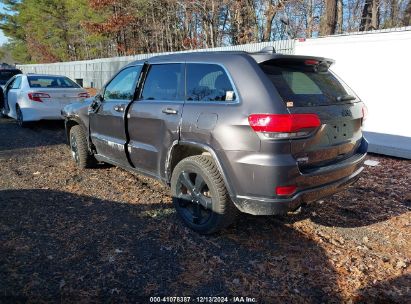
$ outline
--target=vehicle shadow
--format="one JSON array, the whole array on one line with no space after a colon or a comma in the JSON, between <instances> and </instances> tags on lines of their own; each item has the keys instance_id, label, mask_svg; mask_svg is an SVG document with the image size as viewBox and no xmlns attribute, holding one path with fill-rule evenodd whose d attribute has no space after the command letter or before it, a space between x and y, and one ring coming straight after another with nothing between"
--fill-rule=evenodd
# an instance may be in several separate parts
<instances>
[{"instance_id":1,"label":"vehicle shadow","mask_svg":"<svg viewBox=\"0 0 411 304\"><path fill-rule=\"evenodd\" d=\"M179 272L176 254L163 248L158 219L171 208L162 204L143 205L139 206L104 200L57 191L33 189L31 190L10 190L0 191L0 291L0 300L28 299L34 302L63 300L72 302L105 299L127 299L135 302L143 293L149 281L167 294L173 294L168 285Z\"/></svg>"},{"instance_id":2,"label":"vehicle shadow","mask_svg":"<svg viewBox=\"0 0 411 304\"><path fill-rule=\"evenodd\" d=\"M63 121L40 121L31 123L28 128L23 128L19 127L14 119L0 118L0 151L12 150L37 147L42 146L58 145L66 142L66 140Z\"/></svg>"},{"instance_id":3,"label":"vehicle shadow","mask_svg":"<svg viewBox=\"0 0 411 304\"><path fill-rule=\"evenodd\" d=\"M385 281L374 284L358 291L357 303L393 303L398 304L407 303L411 303L411 274L407 274Z\"/></svg>"},{"instance_id":4,"label":"vehicle shadow","mask_svg":"<svg viewBox=\"0 0 411 304\"><path fill-rule=\"evenodd\" d=\"M224 297L243 296L253 297L260 303L339 303L344 301L338 281L339 275L330 262L328 255L315 240L294 229L288 224L275 218L241 215L235 225L217 234L210 236L202 236L184 227L177 217L171 204L152 202L131 204L54 190L26 189L24 190L0 190L0 302L21 301L41 302L46 301L79 302L102 301L113 302L148 302L148 296L190 296L195 297L220 296ZM398 289L409 293L409 275L384 284L367 287L359 291L357 298L359 302L371 299L378 304L380 299L399 303L404 299ZM380 294L384 287L388 293Z\"/></svg>"},{"instance_id":5,"label":"vehicle shadow","mask_svg":"<svg viewBox=\"0 0 411 304\"><path fill-rule=\"evenodd\" d=\"M0 301L29 299L34 302L43 301L87 301L98 300L136 302L147 301L140 296L244 296L255 297L260 302L340 302L336 273L322 248L312 240L278 221L267 222L264 218L244 216L233 227L213 236L202 236L184 227L176 216L171 205L162 203L130 204L105 200L53 190L29 189L0 191L0 291Z\"/></svg>"},{"instance_id":6,"label":"vehicle shadow","mask_svg":"<svg viewBox=\"0 0 411 304\"><path fill-rule=\"evenodd\" d=\"M347 189L330 197L306 205L302 207L299 213L287 215L283 217L284 221L291 223L308 218L314 222L321 225L331 227L353 228L366 226L385 221L391 218L405 213L411 210L409 199L404 191L398 191L395 194L392 190L398 188L395 184L390 185L390 181L380 181L375 178L372 180L378 180L373 183L368 182L367 172L358 182ZM387 189L385 194L382 189Z\"/></svg>"},{"instance_id":7,"label":"vehicle shadow","mask_svg":"<svg viewBox=\"0 0 411 304\"><path fill-rule=\"evenodd\" d=\"M207 237L210 244L203 258L199 249L194 257L200 258L204 268L214 268L208 275L197 281L208 286L223 286L231 292L227 294L254 297L261 303L338 303L342 301L338 284L338 275L330 262L324 249L312 239L280 221L273 218L259 217L241 214L236 224L217 235ZM223 289L212 289L222 295L226 294ZM188 262L187 267L189 274L193 272ZM198 283L193 286L193 291L199 288ZM181 276L189 277L185 271ZM216 262L217 266L212 267Z\"/></svg>"}]
</instances>

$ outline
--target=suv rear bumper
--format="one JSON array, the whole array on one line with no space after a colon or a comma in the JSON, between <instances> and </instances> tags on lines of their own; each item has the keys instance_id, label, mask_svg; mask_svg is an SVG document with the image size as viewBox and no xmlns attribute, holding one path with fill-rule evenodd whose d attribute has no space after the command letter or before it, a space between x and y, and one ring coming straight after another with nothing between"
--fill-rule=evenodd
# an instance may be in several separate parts
<instances>
[{"instance_id":1,"label":"suv rear bumper","mask_svg":"<svg viewBox=\"0 0 411 304\"><path fill-rule=\"evenodd\" d=\"M236 201L236 206L243 212L255 215L266 215L283 214L297 209L303 203L307 203L315 201L341 191L343 190L356 181L363 170L361 166L359 169L349 176L339 180L336 182L312 189L300 191L291 198L283 199L272 199L253 197L237 196Z\"/></svg>"},{"instance_id":2,"label":"suv rear bumper","mask_svg":"<svg viewBox=\"0 0 411 304\"><path fill-rule=\"evenodd\" d=\"M300 174L295 180L299 190L293 196L285 198L271 197L263 197L243 195L236 195L233 200L238 209L243 212L255 215L266 215L283 214L297 209L301 204L315 201L341 191L359 179L360 174L364 169L363 164L366 156L367 144L364 138L358 151L354 155L347 159L331 166L323 167L308 174Z\"/></svg>"}]
</instances>

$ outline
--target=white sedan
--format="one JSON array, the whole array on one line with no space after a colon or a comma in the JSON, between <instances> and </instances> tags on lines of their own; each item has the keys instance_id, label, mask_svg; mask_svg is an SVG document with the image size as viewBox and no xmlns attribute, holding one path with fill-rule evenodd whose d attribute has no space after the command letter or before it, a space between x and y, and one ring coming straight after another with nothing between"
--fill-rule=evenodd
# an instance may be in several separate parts
<instances>
[{"instance_id":1,"label":"white sedan","mask_svg":"<svg viewBox=\"0 0 411 304\"><path fill-rule=\"evenodd\" d=\"M20 126L25 126L29 122L41 120L51 120L62 119L61 112L62 108L69 103L81 101L89 97L88 92L76 83L67 77L55 75L27 74L19 74L10 79L3 88L3 94L4 100L2 114L16 119Z\"/></svg>"}]
</instances>

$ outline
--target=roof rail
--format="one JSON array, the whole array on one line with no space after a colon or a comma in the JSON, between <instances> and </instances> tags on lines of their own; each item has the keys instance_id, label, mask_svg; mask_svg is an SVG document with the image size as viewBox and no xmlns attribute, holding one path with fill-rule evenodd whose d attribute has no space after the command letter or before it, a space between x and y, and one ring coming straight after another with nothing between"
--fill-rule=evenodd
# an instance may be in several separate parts
<instances>
[{"instance_id":1,"label":"roof rail","mask_svg":"<svg viewBox=\"0 0 411 304\"><path fill-rule=\"evenodd\" d=\"M274 47L272 46L269 46L265 47L258 52L260 53L276 53L276 51Z\"/></svg>"}]
</instances>

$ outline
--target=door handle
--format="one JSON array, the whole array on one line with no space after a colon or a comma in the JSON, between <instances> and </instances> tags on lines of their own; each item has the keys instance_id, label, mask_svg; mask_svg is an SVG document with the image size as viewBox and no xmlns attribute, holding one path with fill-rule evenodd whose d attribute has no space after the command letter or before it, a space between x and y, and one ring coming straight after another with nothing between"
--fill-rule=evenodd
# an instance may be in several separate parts
<instances>
[{"instance_id":1,"label":"door handle","mask_svg":"<svg viewBox=\"0 0 411 304\"><path fill-rule=\"evenodd\" d=\"M178 113L179 112L175 109L170 108L166 108L162 110L162 112L168 115L173 114L174 114L174 115Z\"/></svg>"},{"instance_id":2,"label":"door handle","mask_svg":"<svg viewBox=\"0 0 411 304\"><path fill-rule=\"evenodd\" d=\"M125 108L123 105L116 105L115 107L114 105L114 110L118 112L124 112Z\"/></svg>"}]
</instances>

